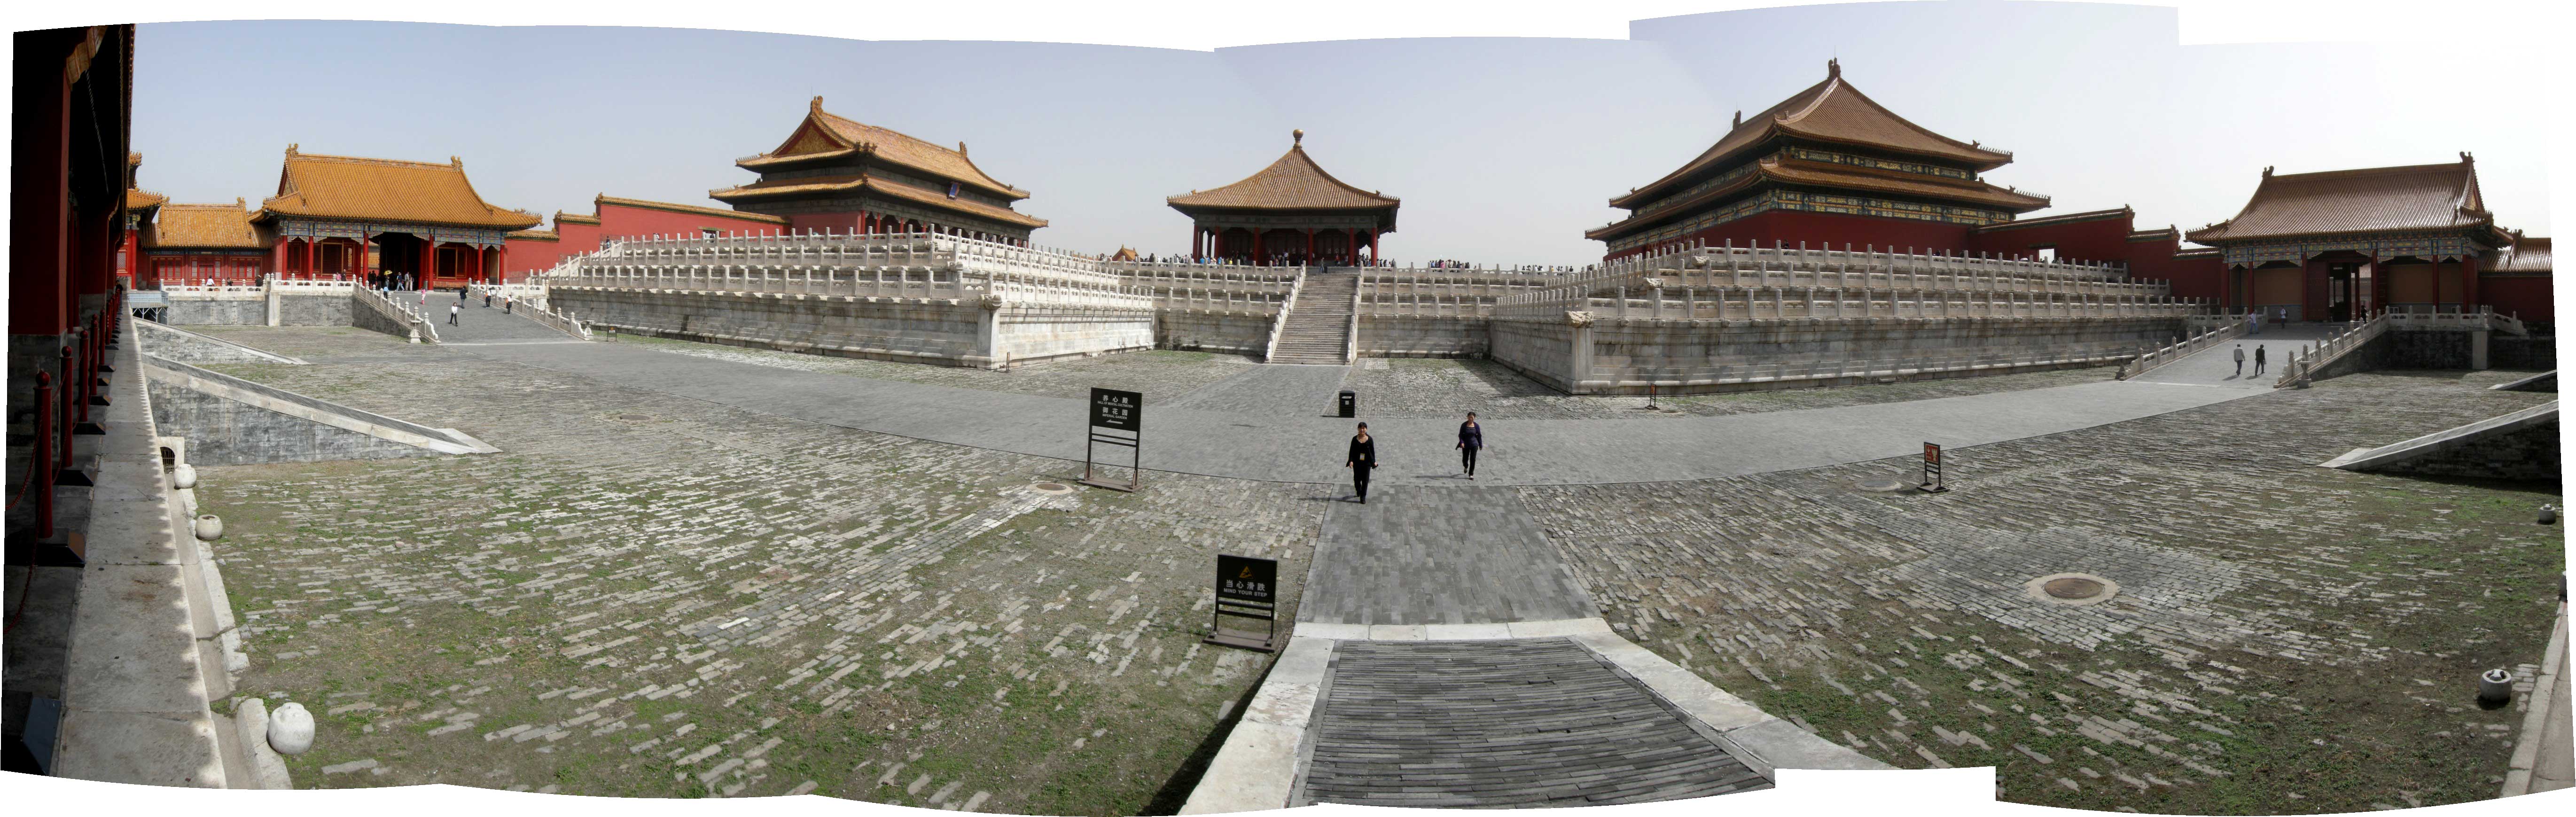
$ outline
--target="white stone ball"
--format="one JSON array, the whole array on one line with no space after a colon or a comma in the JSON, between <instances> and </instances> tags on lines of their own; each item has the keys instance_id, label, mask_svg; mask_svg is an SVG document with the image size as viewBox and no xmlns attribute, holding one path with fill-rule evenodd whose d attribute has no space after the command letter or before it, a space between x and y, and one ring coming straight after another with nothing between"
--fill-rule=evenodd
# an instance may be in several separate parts
<instances>
[{"instance_id":1,"label":"white stone ball","mask_svg":"<svg viewBox=\"0 0 2576 817\"><path fill-rule=\"evenodd\" d=\"M268 740L273 749L284 755L300 754L310 749L315 738L315 725L311 714L299 703L287 703L271 711L269 719Z\"/></svg>"}]
</instances>

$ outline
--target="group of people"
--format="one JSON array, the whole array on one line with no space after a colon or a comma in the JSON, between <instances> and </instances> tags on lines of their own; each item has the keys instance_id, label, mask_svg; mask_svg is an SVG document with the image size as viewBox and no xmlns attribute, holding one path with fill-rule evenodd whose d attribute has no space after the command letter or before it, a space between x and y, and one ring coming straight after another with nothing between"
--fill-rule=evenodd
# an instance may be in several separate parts
<instances>
[{"instance_id":1,"label":"group of people","mask_svg":"<svg viewBox=\"0 0 2576 817\"><path fill-rule=\"evenodd\" d=\"M458 289L459 303L451 305L448 324L453 325L461 325L459 322L462 305L469 299L469 288L462 287ZM514 310L514 302L510 296L502 295L500 298L505 314L512 314ZM483 308L492 308L495 296L491 289L485 289L483 297ZM423 298L425 304L425 292Z\"/></svg>"},{"instance_id":2,"label":"group of people","mask_svg":"<svg viewBox=\"0 0 2576 817\"><path fill-rule=\"evenodd\" d=\"M1349 444L1345 467L1351 470L1357 502L1365 505L1372 472L1379 463L1374 438L1369 432L1367 423L1361 422ZM1455 449L1460 451L1462 474L1468 480L1474 480L1479 453L1485 445L1481 427L1476 413L1471 411L1459 427Z\"/></svg>"},{"instance_id":3,"label":"group of people","mask_svg":"<svg viewBox=\"0 0 2576 817\"><path fill-rule=\"evenodd\" d=\"M2258 307L2249 311L2247 318L2248 334L2260 334L2266 317L2263 310ZM2273 322L2286 325L2288 319L2286 307L2279 307Z\"/></svg>"},{"instance_id":4,"label":"group of people","mask_svg":"<svg viewBox=\"0 0 2576 817\"><path fill-rule=\"evenodd\" d=\"M2236 345L2233 351L2233 359L2236 365L2236 376L2241 377L2245 374L2244 365L2248 358L2246 351L2241 343ZM2256 367L2255 372L2258 376L2264 372L2267 358L2266 351L2263 345L2258 343L2252 357Z\"/></svg>"}]
</instances>

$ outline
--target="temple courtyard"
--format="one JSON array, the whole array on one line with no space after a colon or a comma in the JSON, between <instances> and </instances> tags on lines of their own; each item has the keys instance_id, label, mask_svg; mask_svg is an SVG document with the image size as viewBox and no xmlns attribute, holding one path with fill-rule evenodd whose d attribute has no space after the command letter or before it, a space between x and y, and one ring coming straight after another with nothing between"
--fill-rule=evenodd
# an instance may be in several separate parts
<instances>
[{"instance_id":1,"label":"temple courtyard","mask_svg":"<svg viewBox=\"0 0 2576 817\"><path fill-rule=\"evenodd\" d=\"M2104 368L1675 399L1564 396L1485 360L1365 359L1350 367L1266 365L1228 355L1158 350L988 372L618 336L587 343L477 309L438 346L341 328L192 327L310 364L206 364L207 369L488 441L498 454L202 468L199 501L228 527L215 548L250 661L238 694L306 704L321 725L314 750L287 759L298 788L434 783L607 796L829 796L988 813L1117 814L1176 812L1273 669L1274 655L1208 645L1210 557L1220 553L1278 558L1285 628L1605 619L1609 630L1813 735L1894 767L1996 766L2000 799L2059 807L2186 814L2323 813L2484 800L2502 783L2525 713L2476 705L2474 674L2498 666L2532 677L2560 602L2561 528L2533 523L2558 486L2379 476L2317 467L2329 458L2537 405L2555 395L2488 390L2517 372L2380 371L2275 392L2195 358L2124 383ZM1371 720L1419 669L1490 682L1542 677L1620 723L1613 739L1661 758L1641 784L1576 791L1467 779L1484 804L1630 800L1729 793L1766 784L1560 638L1493 643L1342 640L1298 797L1317 802L1409 802L1363 747L1399 743ZM1144 491L1081 488L1081 399L1095 385L1147 395ZM1388 463L1367 506L1347 502L1339 459L1350 421L1328 415L1340 388L1356 390ZM1449 428L1478 410L1492 445L1473 483L1457 475ZM1923 440L1947 444L1946 494L1877 490L1915 477ZM2107 600L2051 602L2040 580L2077 571L2117 581ZM1600 778L1601 758L1564 764L1567 779Z\"/></svg>"}]
</instances>

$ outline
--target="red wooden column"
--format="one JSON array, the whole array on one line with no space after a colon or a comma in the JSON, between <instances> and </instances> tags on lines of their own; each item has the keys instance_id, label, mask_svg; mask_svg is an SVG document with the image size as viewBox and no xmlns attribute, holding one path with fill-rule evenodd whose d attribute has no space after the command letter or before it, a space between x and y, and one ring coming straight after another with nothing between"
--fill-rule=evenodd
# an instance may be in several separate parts
<instances>
[{"instance_id":1,"label":"red wooden column","mask_svg":"<svg viewBox=\"0 0 2576 817\"><path fill-rule=\"evenodd\" d=\"M1315 260L1316 250L1315 238L1317 232L1312 228L1306 228L1304 231L1306 235L1305 261L1310 264Z\"/></svg>"},{"instance_id":2,"label":"red wooden column","mask_svg":"<svg viewBox=\"0 0 2576 817\"><path fill-rule=\"evenodd\" d=\"M355 252L356 256L353 265L353 279L363 282L369 273L370 267L369 257L370 237L368 233L362 229Z\"/></svg>"},{"instance_id":3,"label":"red wooden column","mask_svg":"<svg viewBox=\"0 0 2576 817\"><path fill-rule=\"evenodd\" d=\"M435 260L436 246L433 240L424 240L420 268L415 274L415 289L425 287L430 275L435 271Z\"/></svg>"},{"instance_id":4,"label":"red wooden column","mask_svg":"<svg viewBox=\"0 0 2576 817\"><path fill-rule=\"evenodd\" d=\"M1379 259L1379 230L1372 228L1369 232L1368 240L1369 250L1369 259L1372 264L1376 263Z\"/></svg>"},{"instance_id":5,"label":"red wooden column","mask_svg":"<svg viewBox=\"0 0 2576 817\"><path fill-rule=\"evenodd\" d=\"M2476 256L2472 253L2461 255L2459 267L2462 283L2462 312L2475 312L2481 303L2476 266Z\"/></svg>"},{"instance_id":6,"label":"red wooden column","mask_svg":"<svg viewBox=\"0 0 2576 817\"><path fill-rule=\"evenodd\" d=\"M496 267L498 267L502 276L506 276L507 268L507 264L506 260L507 256L506 244L502 244L496 251ZM496 279L494 283L506 283L506 281Z\"/></svg>"},{"instance_id":7,"label":"red wooden column","mask_svg":"<svg viewBox=\"0 0 2576 817\"><path fill-rule=\"evenodd\" d=\"M282 239L273 247L271 272L282 277L287 272L288 266L289 248L291 244L291 239Z\"/></svg>"},{"instance_id":8,"label":"red wooden column","mask_svg":"<svg viewBox=\"0 0 2576 817\"><path fill-rule=\"evenodd\" d=\"M1251 248L1252 264L1257 266L1266 263L1264 253L1263 230L1253 229L1251 233Z\"/></svg>"}]
</instances>

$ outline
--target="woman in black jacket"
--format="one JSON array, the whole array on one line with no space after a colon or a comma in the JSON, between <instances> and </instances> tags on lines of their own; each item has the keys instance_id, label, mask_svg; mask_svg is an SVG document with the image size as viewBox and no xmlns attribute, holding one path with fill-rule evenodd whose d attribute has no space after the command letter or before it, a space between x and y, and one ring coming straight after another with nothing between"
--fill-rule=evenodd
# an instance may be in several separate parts
<instances>
[{"instance_id":1,"label":"woman in black jacket","mask_svg":"<svg viewBox=\"0 0 2576 817\"><path fill-rule=\"evenodd\" d=\"M1353 478L1358 499L1361 504L1366 504L1366 496L1370 480L1370 472L1376 465L1374 441L1367 431L1367 423L1358 423L1357 433L1350 443L1346 467L1353 469Z\"/></svg>"},{"instance_id":2,"label":"woman in black jacket","mask_svg":"<svg viewBox=\"0 0 2576 817\"><path fill-rule=\"evenodd\" d=\"M1461 452L1463 469L1467 478L1474 479L1478 453L1484 445L1481 428L1475 412L1468 412L1459 430L1457 449Z\"/></svg>"}]
</instances>

